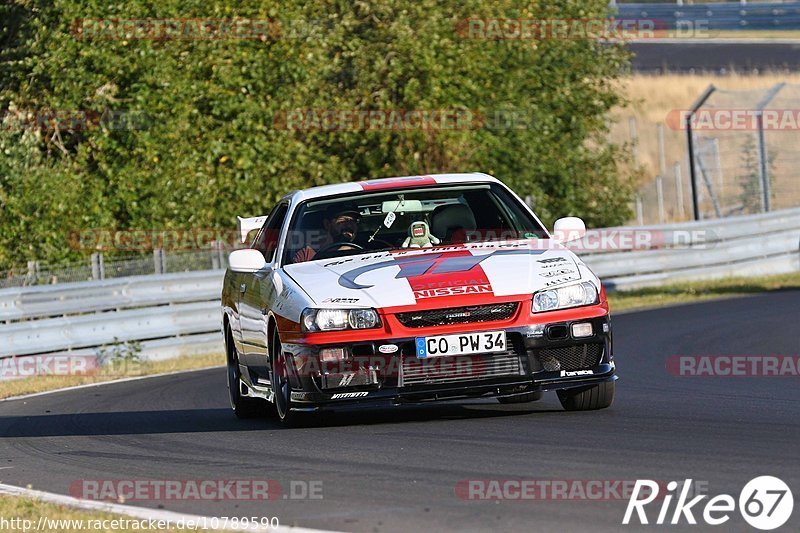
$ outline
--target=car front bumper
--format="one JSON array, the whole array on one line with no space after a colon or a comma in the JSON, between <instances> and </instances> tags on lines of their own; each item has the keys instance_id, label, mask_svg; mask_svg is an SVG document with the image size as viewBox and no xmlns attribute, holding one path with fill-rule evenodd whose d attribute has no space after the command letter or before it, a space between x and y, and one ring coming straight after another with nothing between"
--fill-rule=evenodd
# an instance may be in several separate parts
<instances>
[{"instance_id":1,"label":"car front bumper","mask_svg":"<svg viewBox=\"0 0 800 533\"><path fill-rule=\"evenodd\" d=\"M610 319L606 307L601 315L596 307L584 317L572 312L569 319L522 325L516 323L508 327L500 327L490 324L465 324L460 332L506 331L507 351L497 354L416 358L416 335L334 344L286 344L282 347L291 357L292 408L310 410L319 408L373 403L398 404L481 397L509 397L533 392L582 388L617 379L612 347ZM320 351L327 348L341 348L347 351L350 359L333 363L322 362L319 358ZM589 322L592 326L592 335L575 339L572 334L572 324ZM423 329L418 336L427 336Z\"/></svg>"}]
</instances>

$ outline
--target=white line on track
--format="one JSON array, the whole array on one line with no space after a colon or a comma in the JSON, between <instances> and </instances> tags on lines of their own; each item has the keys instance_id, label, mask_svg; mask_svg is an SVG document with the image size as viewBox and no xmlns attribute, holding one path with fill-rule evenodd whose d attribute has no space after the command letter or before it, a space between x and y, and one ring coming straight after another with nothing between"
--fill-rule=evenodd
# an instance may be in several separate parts
<instances>
[{"instance_id":1,"label":"white line on track","mask_svg":"<svg viewBox=\"0 0 800 533\"><path fill-rule=\"evenodd\" d=\"M82 500L68 496L9 485L0 483L0 495L5 495L29 498L49 503L56 504L89 511L102 512L128 516L142 520L170 520L173 526L181 519L184 523L190 520L208 524L213 517L206 517L156 509L143 508L113 503L89 500ZM314 529L280 526L274 529L270 527L252 528L239 527L235 528L229 526L224 530L233 531L269 531L281 533L319 533L324 531Z\"/></svg>"}]
</instances>

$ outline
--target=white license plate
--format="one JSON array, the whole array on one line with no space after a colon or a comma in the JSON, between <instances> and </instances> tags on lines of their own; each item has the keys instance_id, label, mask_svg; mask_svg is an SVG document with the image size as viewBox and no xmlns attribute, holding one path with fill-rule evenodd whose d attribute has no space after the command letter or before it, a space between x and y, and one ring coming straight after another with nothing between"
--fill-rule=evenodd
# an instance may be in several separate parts
<instances>
[{"instance_id":1,"label":"white license plate","mask_svg":"<svg viewBox=\"0 0 800 533\"><path fill-rule=\"evenodd\" d=\"M416 354L417 358L496 353L506 351L506 336L504 331L485 332L424 337L416 337Z\"/></svg>"}]
</instances>

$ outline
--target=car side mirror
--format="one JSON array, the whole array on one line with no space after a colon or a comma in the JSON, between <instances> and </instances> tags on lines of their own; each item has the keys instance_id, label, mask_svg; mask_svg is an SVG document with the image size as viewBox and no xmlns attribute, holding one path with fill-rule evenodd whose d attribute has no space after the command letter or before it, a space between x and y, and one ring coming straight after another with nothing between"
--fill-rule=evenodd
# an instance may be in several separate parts
<instances>
[{"instance_id":1,"label":"car side mirror","mask_svg":"<svg viewBox=\"0 0 800 533\"><path fill-rule=\"evenodd\" d=\"M576 217L564 217L557 220L554 225L553 239L561 243L565 243L577 240L583 238L586 233L586 229L584 221L580 218Z\"/></svg>"},{"instance_id":2,"label":"car side mirror","mask_svg":"<svg viewBox=\"0 0 800 533\"><path fill-rule=\"evenodd\" d=\"M256 272L264 268L267 264L262 253L254 249L247 248L236 250L231 252L228 259L229 267L233 272L250 273Z\"/></svg>"}]
</instances>

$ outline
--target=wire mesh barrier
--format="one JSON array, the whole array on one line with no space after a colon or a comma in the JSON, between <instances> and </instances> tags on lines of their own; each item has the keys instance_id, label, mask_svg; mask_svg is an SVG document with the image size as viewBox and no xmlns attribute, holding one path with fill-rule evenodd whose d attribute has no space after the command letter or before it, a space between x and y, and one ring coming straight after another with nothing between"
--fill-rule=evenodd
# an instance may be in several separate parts
<instances>
[{"instance_id":1,"label":"wire mesh barrier","mask_svg":"<svg viewBox=\"0 0 800 533\"><path fill-rule=\"evenodd\" d=\"M755 90L726 90L710 85L688 109L672 109L665 118L665 124L657 124L659 164L657 177L640 187L635 197L634 219L638 225L666 223L671 221L696 220L760 213L800 206L800 185L796 171L800 164L800 86L782 83ZM663 139L665 130L668 137L667 150ZM637 139L632 129L631 138L635 144ZM677 134L683 142L677 143Z\"/></svg>"},{"instance_id":2,"label":"wire mesh barrier","mask_svg":"<svg viewBox=\"0 0 800 533\"><path fill-rule=\"evenodd\" d=\"M87 260L77 263L62 265L52 265L38 261L29 261L26 267L5 271L0 276L0 288L19 287L127 277L132 276L223 269L227 267L227 257L230 250L213 244L208 250L168 251L157 249L145 256L139 255L123 258L107 259L102 253L94 253Z\"/></svg>"},{"instance_id":3,"label":"wire mesh barrier","mask_svg":"<svg viewBox=\"0 0 800 533\"><path fill-rule=\"evenodd\" d=\"M800 142L800 86L779 83L765 90L734 91L719 89L711 85L698 103L686 116L685 123L690 149L689 160L694 169L694 193L696 205L696 218L717 218L741 214L749 214L792 207L800 205L800 191L796 170L800 157L798 146Z\"/></svg>"}]
</instances>

